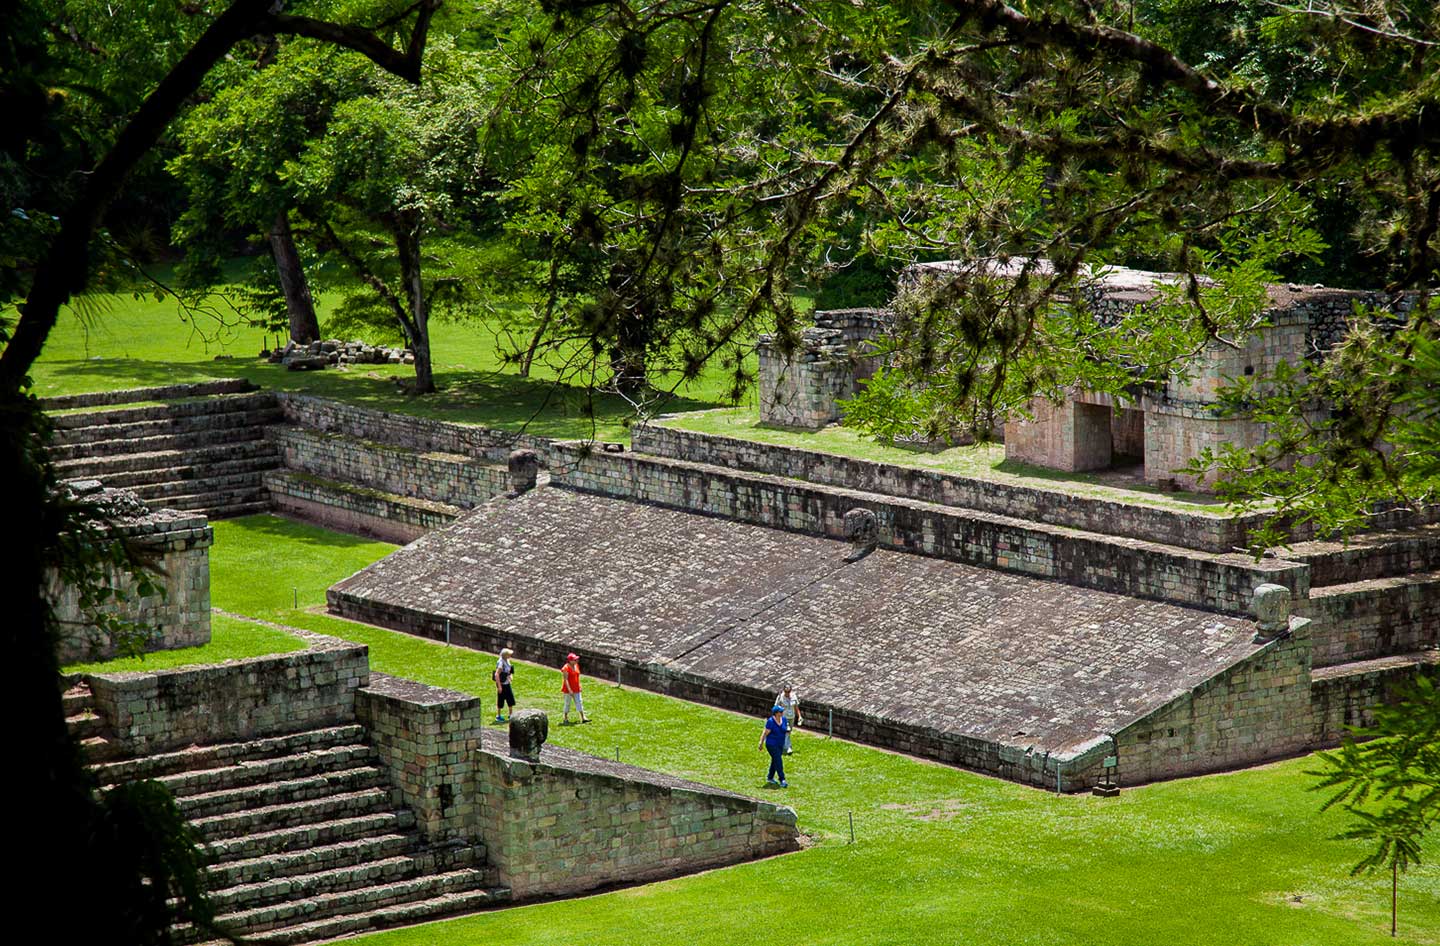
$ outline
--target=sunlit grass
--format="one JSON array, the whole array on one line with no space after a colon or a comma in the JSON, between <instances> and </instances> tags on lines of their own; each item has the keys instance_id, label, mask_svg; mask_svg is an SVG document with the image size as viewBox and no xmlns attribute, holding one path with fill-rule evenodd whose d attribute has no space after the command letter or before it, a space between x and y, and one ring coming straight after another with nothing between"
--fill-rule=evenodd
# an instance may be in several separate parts
<instances>
[{"instance_id":1,"label":"sunlit grass","mask_svg":"<svg viewBox=\"0 0 1440 946\"><path fill-rule=\"evenodd\" d=\"M366 944L616 944L741 943L759 938L797 944L993 943L1058 944L1354 944L1396 942L1388 937L1389 878L1348 876L1363 846L1331 839L1346 823L1338 812L1320 814L1307 758L1230 774L1129 788L1117 800L1051 794L823 736L823 719L801 732L788 765L792 788L782 792L764 787L765 755L756 748L761 721L587 677L585 692L592 725L550 728L555 743L792 805L814 845L798 854L584 899L522 907L373 935ZM337 619L317 609L325 588L391 548L269 516L215 523L213 598L220 607L366 643L375 669L478 695L489 703L494 656ZM1440 837L1426 846L1428 865L1402 880L1402 943L1440 943ZM559 669L525 662L523 648L515 685L521 705L548 709L559 723ZM857 842L848 843L852 814Z\"/></svg>"}]
</instances>

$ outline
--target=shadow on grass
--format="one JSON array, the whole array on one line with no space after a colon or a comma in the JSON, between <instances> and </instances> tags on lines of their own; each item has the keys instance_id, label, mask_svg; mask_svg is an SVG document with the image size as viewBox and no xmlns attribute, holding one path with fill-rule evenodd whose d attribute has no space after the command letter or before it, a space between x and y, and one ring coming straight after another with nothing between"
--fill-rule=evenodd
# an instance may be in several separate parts
<instances>
[{"instance_id":1,"label":"shadow on grass","mask_svg":"<svg viewBox=\"0 0 1440 946\"><path fill-rule=\"evenodd\" d=\"M207 361L167 363L128 358L113 358L49 363L44 374L54 382L39 387L73 391L145 387L227 378L244 378L264 388L331 398L360 406L432 419L485 426L555 438L623 438L635 416L634 406L623 398L549 380L522 377L504 372L436 367L436 394L416 397L400 385L413 382L413 368L399 365L367 365L317 371L297 372L249 357ZM682 396L660 395L655 412L695 411L728 405Z\"/></svg>"},{"instance_id":2,"label":"shadow on grass","mask_svg":"<svg viewBox=\"0 0 1440 946\"><path fill-rule=\"evenodd\" d=\"M228 520L229 526L240 530L258 544L271 540L292 544L296 543L318 547L341 549L373 546L379 544L390 544L371 539L330 530L275 515L262 513Z\"/></svg>"}]
</instances>

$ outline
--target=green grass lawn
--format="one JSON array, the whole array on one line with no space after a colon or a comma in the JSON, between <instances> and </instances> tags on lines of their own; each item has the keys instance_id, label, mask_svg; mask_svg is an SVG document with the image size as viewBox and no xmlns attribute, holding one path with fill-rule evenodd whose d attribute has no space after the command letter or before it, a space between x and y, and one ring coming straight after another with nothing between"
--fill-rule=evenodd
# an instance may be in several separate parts
<instances>
[{"instance_id":1,"label":"green grass lawn","mask_svg":"<svg viewBox=\"0 0 1440 946\"><path fill-rule=\"evenodd\" d=\"M306 646L303 641L280 630L229 616L217 614L212 616L212 640L203 646L151 652L139 656L67 665L62 670L67 673L94 672L150 671L223 662L229 660L300 650Z\"/></svg>"},{"instance_id":2,"label":"green grass lawn","mask_svg":"<svg viewBox=\"0 0 1440 946\"><path fill-rule=\"evenodd\" d=\"M522 378L499 358L500 349L515 346L501 320L432 321L432 350L438 395L418 398L401 392L394 381L413 378L413 368L401 365L369 365L300 373L260 361L256 355L276 338L244 323L219 299L199 314L184 314L174 300L114 293L86 295L79 305L65 308L32 372L37 394L46 396L242 377L268 388L316 394L374 408L446 420L528 431L541 436L627 439L631 405L617 396L597 395L592 406L581 388L556 383L556 370L537 361L532 377ZM677 396L664 402L662 410L694 410L723 404L724 380L717 371L679 389ZM322 331L334 298L319 299ZM374 338L392 345L397 340Z\"/></svg>"},{"instance_id":3,"label":"green grass lawn","mask_svg":"<svg viewBox=\"0 0 1440 946\"><path fill-rule=\"evenodd\" d=\"M1388 937L1389 878L1348 876L1363 847L1329 839L1346 825L1339 813L1319 814L1306 758L1241 772L1127 789L1118 800L1060 796L802 731L789 766L792 787L784 792L764 788L765 754L756 749L761 721L641 691L590 681L585 691L592 725L550 728L553 742L678 775L793 805L813 845L793 855L572 901L537 904L366 937L367 946L411 944L690 944L768 942L803 944L988 943L1081 944L1354 944L1396 942ZM212 558L213 601L219 608L367 643L374 669L488 697L494 657L344 621L318 611L325 586L384 554L391 547L267 516L217 522ZM1440 836L1426 846L1429 864L1401 881L1401 943L1440 943ZM521 705L560 710L558 670L521 662L515 682ZM850 815L854 814L857 843L848 844Z\"/></svg>"},{"instance_id":4,"label":"green grass lawn","mask_svg":"<svg viewBox=\"0 0 1440 946\"><path fill-rule=\"evenodd\" d=\"M1116 486L1106 482L1104 475L1066 472L1005 459L1005 446L995 443L960 446L932 453L885 445L853 429L835 425L811 432L772 428L760 425L758 408L751 406L683 413L663 419L662 425L698 432L827 453L899 466L926 469L1009 485L1062 491L1068 494L1213 516L1226 515L1226 507L1214 497L1196 493L1171 493L1138 483Z\"/></svg>"}]
</instances>

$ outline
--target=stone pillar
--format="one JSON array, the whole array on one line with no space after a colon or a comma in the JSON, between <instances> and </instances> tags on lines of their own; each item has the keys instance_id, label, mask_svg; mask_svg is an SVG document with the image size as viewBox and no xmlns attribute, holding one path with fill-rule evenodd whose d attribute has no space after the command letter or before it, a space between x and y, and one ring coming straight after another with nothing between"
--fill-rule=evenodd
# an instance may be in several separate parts
<instances>
[{"instance_id":1,"label":"stone pillar","mask_svg":"<svg viewBox=\"0 0 1440 946\"><path fill-rule=\"evenodd\" d=\"M1256 630L1255 642L1261 643L1270 641L1288 634L1290 627L1291 593L1289 589L1277 584L1266 583L1255 587L1253 601L1253 611L1256 621Z\"/></svg>"},{"instance_id":2,"label":"stone pillar","mask_svg":"<svg viewBox=\"0 0 1440 946\"><path fill-rule=\"evenodd\" d=\"M517 495L534 488L537 482L539 463L539 457L535 451L527 449L520 449L510 453L508 459L509 478L512 493Z\"/></svg>"},{"instance_id":3,"label":"stone pillar","mask_svg":"<svg viewBox=\"0 0 1440 946\"><path fill-rule=\"evenodd\" d=\"M539 762L542 747L548 736L548 718L546 713L540 710L528 709L518 711L512 714L509 727L509 753L511 757L529 762Z\"/></svg>"},{"instance_id":4,"label":"stone pillar","mask_svg":"<svg viewBox=\"0 0 1440 946\"><path fill-rule=\"evenodd\" d=\"M875 549L878 544L878 522L874 511L855 507L844 514L843 521L845 537L852 543L852 550L846 557L847 562L857 561Z\"/></svg>"}]
</instances>

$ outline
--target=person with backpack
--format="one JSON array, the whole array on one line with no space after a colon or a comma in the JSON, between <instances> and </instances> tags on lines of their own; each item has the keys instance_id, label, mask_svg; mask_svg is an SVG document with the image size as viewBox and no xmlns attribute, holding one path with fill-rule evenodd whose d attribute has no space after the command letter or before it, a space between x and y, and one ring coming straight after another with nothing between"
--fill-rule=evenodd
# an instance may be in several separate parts
<instances>
[{"instance_id":1,"label":"person with backpack","mask_svg":"<svg viewBox=\"0 0 1440 946\"><path fill-rule=\"evenodd\" d=\"M506 722L505 710L507 703L512 713L516 702L513 692L511 683L514 673L514 667L510 660L514 653L512 649L507 647L500 651L496 667L492 677L496 687L497 698L497 714L495 722Z\"/></svg>"}]
</instances>

